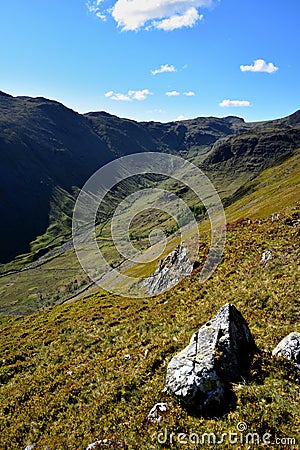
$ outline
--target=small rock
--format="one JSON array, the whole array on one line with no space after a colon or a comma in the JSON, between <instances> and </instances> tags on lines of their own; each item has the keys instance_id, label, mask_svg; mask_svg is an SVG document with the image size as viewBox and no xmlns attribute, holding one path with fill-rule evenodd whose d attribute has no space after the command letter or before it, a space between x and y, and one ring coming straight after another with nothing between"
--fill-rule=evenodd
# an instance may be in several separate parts
<instances>
[{"instance_id":1,"label":"small rock","mask_svg":"<svg viewBox=\"0 0 300 450\"><path fill-rule=\"evenodd\" d=\"M173 358L170 362L167 369L166 386L168 391L175 395L185 405L201 412L209 412L216 409L221 410L226 396L230 389L230 383L239 381L248 374L251 361L256 349L255 344L245 320L234 305L227 304L220 309L215 317L199 329L192 337L189 345Z\"/></svg>"},{"instance_id":2,"label":"small rock","mask_svg":"<svg viewBox=\"0 0 300 450\"><path fill-rule=\"evenodd\" d=\"M124 361L128 361L132 358L131 357L129 354L125 354L127 355L123 355L125 356L123 357Z\"/></svg>"},{"instance_id":3,"label":"small rock","mask_svg":"<svg viewBox=\"0 0 300 450\"><path fill-rule=\"evenodd\" d=\"M30 444L32 445L27 445L24 450L33 450L35 446L35 444Z\"/></svg>"},{"instance_id":4,"label":"small rock","mask_svg":"<svg viewBox=\"0 0 300 450\"><path fill-rule=\"evenodd\" d=\"M95 442L89 445L86 449L87 450L101 449L106 450L104 449L119 450L128 450L128 447L124 441L112 439L104 439Z\"/></svg>"},{"instance_id":5,"label":"small rock","mask_svg":"<svg viewBox=\"0 0 300 450\"><path fill-rule=\"evenodd\" d=\"M103 449L102 444L103 444L108 440L100 440L102 441L98 441L93 443L88 446L86 450L91 450L95 449L100 448L102 447Z\"/></svg>"},{"instance_id":6,"label":"small rock","mask_svg":"<svg viewBox=\"0 0 300 450\"><path fill-rule=\"evenodd\" d=\"M300 372L300 333L292 332L280 341L278 345L274 348L272 352L272 356L282 356L294 362L297 368Z\"/></svg>"},{"instance_id":7,"label":"small rock","mask_svg":"<svg viewBox=\"0 0 300 450\"><path fill-rule=\"evenodd\" d=\"M268 262L271 258L272 257L272 253L271 251L267 251L263 253L262 256L261 261L264 263Z\"/></svg>"},{"instance_id":8,"label":"small rock","mask_svg":"<svg viewBox=\"0 0 300 450\"><path fill-rule=\"evenodd\" d=\"M165 412L167 409L167 404L165 403L157 403L150 411L148 415L148 419L153 422L160 422L162 417L160 414L160 412Z\"/></svg>"}]
</instances>

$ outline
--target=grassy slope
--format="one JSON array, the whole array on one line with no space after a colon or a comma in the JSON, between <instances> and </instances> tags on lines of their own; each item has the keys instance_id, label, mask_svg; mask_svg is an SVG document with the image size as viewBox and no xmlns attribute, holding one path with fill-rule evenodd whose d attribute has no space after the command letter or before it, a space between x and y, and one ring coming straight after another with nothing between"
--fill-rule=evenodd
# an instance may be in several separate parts
<instances>
[{"instance_id":1,"label":"grassy slope","mask_svg":"<svg viewBox=\"0 0 300 450\"><path fill-rule=\"evenodd\" d=\"M34 312L40 309L63 301L79 289L87 285L89 281L78 262L74 251L70 250L54 257L27 272L17 273L0 277L0 317L6 314L25 314L29 312ZM256 218L264 218L279 210L284 206L292 205L295 201L300 200L300 178L299 167L300 153L296 152L294 156L274 167L266 170L249 184L255 185L254 192L240 199L226 209L226 215L229 222L243 217ZM110 233L105 226L101 233L102 239L99 243L105 256L109 260L115 256L110 239ZM141 223L144 236L146 227L150 224L145 221L133 225L133 234L141 237ZM208 226L207 220L200 225L200 230L205 232ZM160 228L170 228L172 224L167 222L164 224L160 224ZM140 273L142 269L135 269L135 273ZM147 274L155 268L151 266ZM153 227L153 214L150 221ZM142 245L138 238L137 245ZM193 198L188 199L193 203Z\"/></svg>"},{"instance_id":2,"label":"grassy slope","mask_svg":"<svg viewBox=\"0 0 300 450\"><path fill-rule=\"evenodd\" d=\"M20 449L31 443L36 443L36 449L85 449L88 444L100 438L124 439L131 449L152 449L161 448L151 436L167 427L170 432L222 433L236 430L237 422L246 421L250 431L259 433L270 432L272 436L300 438L299 403L299 382L294 379L290 365L280 360L271 360L270 352L280 339L290 332L299 330L299 281L297 277L299 258L299 227L290 225L299 214L299 153L293 158L259 176L256 191L230 206L228 212L229 225L226 250L221 264L211 278L203 285L199 284L197 273L169 292L151 299L135 300L115 297L100 291L70 304L61 305L27 317L3 320L1 332L1 428L1 446L8 450ZM204 419L191 416L171 397L161 392L164 386L167 363L171 357L187 344L192 333L215 314L218 308L227 302L235 304L245 317L262 353L253 366L252 383L235 386L237 404L228 415L220 419ZM147 413L157 401L167 401L168 410L160 424L151 424L147 419ZM261 263L261 253L267 249L272 251L273 257L266 266ZM240 220L231 222L244 217L262 218L261 223ZM279 220L272 221L269 214L280 211ZM131 355L129 362L122 359L126 353ZM182 448L182 445L174 443L171 448ZM204 244L200 256L204 256L206 249ZM197 448L193 444L184 448ZM223 445L217 448L234 448ZM275 448L288 448L283 445Z\"/></svg>"},{"instance_id":3,"label":"grassy slope","mask_svg":"<svg viewBox=\"0 0 300 450\"><path fill-rule=\"evenodd\" d=\"M281 208L293 205L295 201L299 201L300 181L299 167L300 165L300 153L298 150L293 157L289 158L282 163L266 170L250 183L246 184L245 188L254 184L254 192L237 201L226 210L226 215L229 220L234 220L247 215L252 218L263 218L267 217L274 212L278 212Z\"/></svg>"}]
</instances>

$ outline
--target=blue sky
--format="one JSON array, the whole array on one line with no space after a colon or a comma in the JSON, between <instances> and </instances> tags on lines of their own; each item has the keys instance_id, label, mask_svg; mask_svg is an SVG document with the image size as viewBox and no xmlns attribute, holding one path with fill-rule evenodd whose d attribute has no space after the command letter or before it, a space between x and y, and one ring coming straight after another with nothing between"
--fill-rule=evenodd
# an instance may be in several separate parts
<instances>
[{"instance_id":1,"label":"blue sky","mask_svg":"<svg viewBox=\"0 0 300 450\"><path fill-rule=\"evenodd\" d=\"M138 120L168 121L199 116L218 116L235 115L243 117L248 121L270 119L288 115L300 108L300 61L299 56L300 0L273 1L269 0L100 0L13 0L0 0L0 89L13 95L42 96L57 100L79 112L104 110L113 114Z\"/></svg>"}]
</instances>

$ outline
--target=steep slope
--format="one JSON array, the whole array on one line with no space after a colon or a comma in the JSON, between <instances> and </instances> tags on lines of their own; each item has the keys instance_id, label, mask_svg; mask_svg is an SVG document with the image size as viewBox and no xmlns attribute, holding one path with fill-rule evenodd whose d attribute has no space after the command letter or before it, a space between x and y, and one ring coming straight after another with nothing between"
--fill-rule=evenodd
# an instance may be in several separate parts
<instances>
[{"instance_id":1,"label":"steep slope","mask_svg":"<svg viewBox=\"0 0 300 450\"><path fill-rule=\"evenodd\" d=\"M73 186L80 187L93 172L114 157L107 147L93 131L84 117L56 102L41 98L13 97L1 94L0 101L0 223L1 262L9 260L16 255L29 250L29 243L39 235L45 232L49 224L49 217L51 213L51 201L55 200L54 189L58 188L73 197ZM71 215L72 208L66 207L66 214ZM62 206L55 201L54 211Z\"/></svg>"},{"instance_id":2,"label":"steep slope","mask_svg":"<svg viewBox=\"0 0 300 450\"><path fill-rule=\"evenodd\" d=\"M213 145L210 152L205 159L200 162L200 166L213 181L221 197L228 197L236 190L261 172L261 171L273 166L285 158L292 155L296 148L300 147L300 122L295 121L293 127L284 124L280 121L278 123L271 122L262 126L258 124L253 126L243 133L220 139Z\"/></svg>"},{"instance_id":3,"label":"steep slope","mask_svg":"<svg viewBox=\"0 0 300 450\"><path fill-rule=\"evenodd\" d=\"M297 448L299 421L299 381L295 376L291 364L271 357L271 351L285 335L296 330L299 322L299 304L295 294L299 288L297 278L299 226L292 226L293 218L299 218L299 204L281 211L279 219L273 220L269 217L249 224L247 219L229 224L226 250L221 264L210 280L203 284L199 284L197 271L171 291L151 299L130 299L117 297L100 291L70 304L58 306L28 317L4 320L1 329L0 352L0 420L1 444L3 449L18 450L34 444L37 449L84 449L93 442L106 439L111 448L123 448L153 450L161 448L157 440L159 432L162 440L166 429L169 437L173 433L172 448L179 450L183 446L178 440L179 433L196 433L201 437L206 432L204 446L209 447L207 432L214 433L220 440L223 433L236 433L238 423L247 423L250 433L257 433L261 438L267 432L271 438L271 448L288 448L279 444L285 438L294 438L292 448ZM261 353L255 360L251 369L251 383L244 382L234 386L236 398L226 416L209 420L189 414L169 395L163 392L167 365L171 358L186 346L193 332L213 316L227 301L233 304L243 313ZM158 402L167 402L167 409L159 423L151 423L147 418L149 411ZM272 257L268 264L261 264L261 254L267 250L272 251ZM199 448L187 440L186 449ZM268 206L272 208L272 194L268 199ZM255 441L255 448L266 448ZM228 449L233 446L228 444L220 447ZM275 438L282 439L275 446ZM205 244L200 256L207 250Z\"/></svg>"},{"instance_id":4,"label":"steep slope","mask_svg":"<svg viewBox=\"0 0 300 450\"><path fill-rule=\"evenodd\" d=\"M229 166L238 169L247 165L255 171L264 169L272 165L283 157L291 153L300 143L300 129L295 129L279 125L277 126L261 128L257 126L250 131L235 136L222 139L216 142L212 149L211 153L205 160L203 165L206 167L211 167L216 164L225 163Z\"/></svg>"},{"instance_id":5,"label":"steep slope","mask_svg":"<svg viewBox=\"0 0 300 450\"><path fill-rule=\"evenodd\" d=\"M289 117L268 123L246 124L242 118L232 117L218 118L208 117L163 124L158 122L138 122L113 116L104 112L97 112L81 115L54 101L42 98L14 97L0 92L0 248L0 264L8 262L21 253L29 252L30 258L35 258L65 241L70 237L72 210L77 193L89 176L107 162L119 156L142 151L161 151L179 154L191 160L204 169L214 182L222 197L227 197L252 177L290 153L299 143L299 112ZM130 183L124 187L124 193L130 190Z\"/></svg>"},{"instance_id":6,"label":"steep slope","mask_svg":"<svg viewBox=\"0 0 300 450\"><path fill-rule=\"evenodd\" d=\"M74 296L79 297L85 288L94 291L97 287L92 285L91 281L82 269L73 250L69 246L63 251L53 254L49 254L45 260L28 270L0 276L0 317L7 315L25 315L65 301ZM296 151L294 155L283 162L264 171L236 192L232 197L227 199L225 203L230 205L225 209L227 221L231 222L246 218L252 220L263 220L287 207L291 208L296 202L300 202L300 151ZM111 264L116 261L113 242L108 238L101 241L101 250ZM145 270L151 269L151 274L156 268L158 263L154 261L153 267L138 266L133 268L132 276L145 276ZM204 219L199 225L201 236L208 231L209 225L208 221ZM145 233L145 227L150 225L142 223L141 233ZM176 246L170 247L170 251ZM153 217L150 222L153 224Z\"/></svg>"},{"instance_id":7,"label":"steep slope","mask_svg":"<svg viewBox=\"0 0 300 450\"><path fill-rule=\"evenodd\" d=\"M182 450L182 433L196 433L209 446L208 431L221 439L222 433L236 433L238 423L247 423L250 433L255 433L261 438L268 432L272 448L297 447L299 424L299 378L289 362L271 357L271 351L285 335L293 331L299 331L299 278L300 188L300 154L297 150L294 155L263 172L245 187L245 193L225 210L228 219L226 247L221 263L210 279L203 284L198 281L200 267L194 271L190 279L184 280L171 290L153 298L130 299L109 294L100 290L63 305L53 306L26 317L2 317L0 323L0 419L1 447L6 450L19 450L34 445L36 449L85 449L94 441L107 439L111 448L158 449L165 433L173 433L172 449ZM234 385L235 396L226 416L208 419L190 414L164 391L167 364L171 358L186 346L193 332L214 316L217 310L227 302L235 305L245 317L260 351L251 368L251 381ZM83 274L71 249L31 270L0 278L1 307L6 307L6 313L25 312L27 300L30 309L34 311L34 294L42 310L56 289L80 283ZM159 423L152 423L146 417L156 402L166 402L167 409ZM200 262L205 257L209 243L209 233L205 234L205 222L201 222ZM272 257L267 263L262 263L262 254L270 250ZM191 450L195 448L194 440L184 446ZM255 440L255 448L266 448Z\"/></svg>"},{"instance_id":8,"label":"steep slope","mask_svg":"<svg viewBox=\"0 0 300 450\"><path fill-rule=\"evenodd\" d=\"M281 118L273 120L254 123L251 124L255 126L266 127L281 125L284 126L289 126L293 127L300 128L300 110L299 110L294 113L288 116Z\"/></svg>"}]
</instances>

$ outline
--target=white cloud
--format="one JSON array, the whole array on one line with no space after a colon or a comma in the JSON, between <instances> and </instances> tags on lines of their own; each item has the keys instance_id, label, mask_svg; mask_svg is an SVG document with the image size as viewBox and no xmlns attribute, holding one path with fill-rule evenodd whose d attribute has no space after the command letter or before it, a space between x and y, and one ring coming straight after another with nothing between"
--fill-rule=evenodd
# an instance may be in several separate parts
<instances>
[{"instance_id":1,"label":"white cloud","mask_svg":"<svg viewBox=\"0 0 300 450\"><path fill-rule=\"evenodd\" d=\"M90 12L96 13L102 19L109 13L116 22L118 26L124 31L133 30L138 30L144 27L147 29L154 28L168 31L185 27L193 27L203 16L199 13L200 8L207 8L221 0L113 0L113 7L108 0L89 0L86 4ZM101 7L107 2L110 8L105 9Z\"/></svg>"},{"instance_id":2,"label":"white cloud","mask_svg":"<svg viewBox=\"0 0 300 450\"><path fill-rule=\"evenodd\" d=\"M136 100L141 101L145 100L148 96L152 94L148 89L145 89L141 90L129 90L127 94L120 93L116 93L113 91L109 91L104 94L105 96L106 97L116 101L129 101Z\"/></svg>"},{"instance_id":3,"label":"white cloud","mask_svg":"<svg viewBox=\"0 0 300 450\"><path fill-rule=\"evenodd\" d=\"M174 90L175 91L169 91L164 94L169 97L179 96L180 94L179 92Z\"/></svg>"},{"instance_id":4,"label":"white cloud","mask_svg":"<svg viewBox=\"0 0 300 450\"><path fill-rule=\"evenodd\" d=\"M97 7L97 2L95 1L89 0L86 2L86 6L89 12L92 13L96 13L99 9L98 5Z\"/></svg>"},{"instance_id":5,"label":"white cloud","mask_svg":"<svg viewBox=\"0 0 300 450\"><path fill-rule=\"evenodd\" d=\"M173 15L170 17L154 23L157 29L160 29L166 31L170 31L181 28L186 27L191 27L195 25L197 21L203 19L203 15L199 14L196 8L190 7L185 13L181 15L177 14Z\"/></svg>"},{"instance_id":6,"label":"white cloud","mask_svg":"<svg viewBox=\"0 0 300 450\"><path fill-rule=\"evenodd\" d=\"M144 90L139 90L135 91L131 90L128 92L129 97L130 97L133 99L141 101L146 99L151 93L148 89L142 89Z\"/></svg>"},{"instance_id":7,"label":"white cloud","mask_svg":"<svg viewBox=\"0 0 300 450\"><path fill-rule=\"evenodd\" d=\"M180 121L185 120L185 116L183 115L179 115L176 119L176 121Z\"/></svg>"},{"instance_id":8,"label":"white cloud","mask_svg":"<svg viewBox=\"0 0 300 450\"><path fill-rule=\"evenodd\" d=\"M105 93L105 97L111 98L112 100L119 101L130 101L132 100L128 95L120 93L115 93L112 91L108 91L110 92Z\"/></svg>"},{"instance_id":9,"label":"white cloud","mask_svg":"<svg viewBox=\"0 0 300 450\"><path fill-rule=\"evenodd\" d=\"M95 5L97 4L90 2L92 1L88 1L87 3L86 1L86 6L89 12L91 13L95 13L100 9Z\"/></svg>"},{"instance_id":10,"label":"white cloud","mask_svg":"<svg viewBox=\"0 0 300 450\"><path fill-rule=\"evenodd\" d=\"M181 94L181 93L175 90L171 91L169 91L165 93L166 96L171 97L180 96ZM188 97L192 97L196 95L195 92L191 91L187 91L189 92L185 92L182 94Z\"/></svg>"},{"instance_id":11,"label":"white cloud","mask_svg":"<svg viewBox=\"0 0 300 450\"><path fill-rule=\"evenodd\" d=\"M163 64L165 65L161 65L159 69L152 70L151 73L152 75L156 75L161 73L172 72L176 72L177 70L173 65Z\"/></svg>"},{"instance_id":12,"label":"white cloud","mask_svg":"<svg viewBox=\"0 0 300 450\"><path fill-rule=\"evenodd\" d=\"M271 73L276 72L279 68L275 66L272 62L268 63L266 63L266 61L262 59L258 59L254 61L253 65L241 65L239 69L243 72L262 72Z\"/></svg>"},{"instance_id":13,"label":"white cloud","mask_svg":"<svg viewBox=\"0 0 300 450\"><path fill-rule=\"evenodd\" d=\"M96 17L97 17L102 20L105 21L107 20L107 16L99 11L97 12L96 13Z\"/></svg>"},{"instance_id":14,"label":"white cloud","mask_svg":"<svg viewBox=\"0 0 300 450\"><path fill-rule=\"evenodd\" d=\"M226 99L219 103L219 106L224 107L247 107L251 106L251 103L249 101L233 100Z\"/></svg>"},{"instance_id":15,"label":"white cloud","mask_svg":"<svg viewBox=\"0 0 300 450\"><path fill-rule=\"evenodd\" d=\"M105 21L106 21L107 17L105 13L100 10L100 4L105 0L88 0L86 3L87 8L90 13L94 13L96 16L97 17Z\"/></svg>"}]
</instances>

